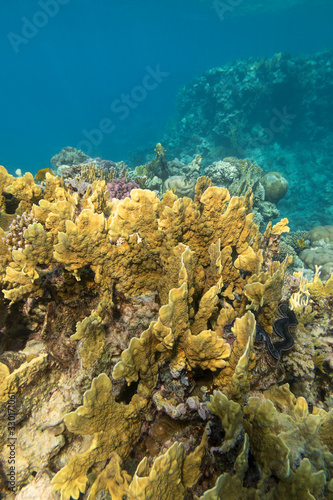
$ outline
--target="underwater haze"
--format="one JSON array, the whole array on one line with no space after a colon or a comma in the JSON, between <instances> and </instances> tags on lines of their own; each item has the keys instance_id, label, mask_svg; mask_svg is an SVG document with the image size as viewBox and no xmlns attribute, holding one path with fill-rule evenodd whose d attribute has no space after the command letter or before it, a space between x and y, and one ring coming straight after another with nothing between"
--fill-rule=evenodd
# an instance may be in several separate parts
<instances>
[{"instance_id":1,"label":"underwater haze","mask_svg":"<svg viewBox=\"0 0 333 500\"><path fill-rule=\"evenodd\" d=\"M20 0L12 4L2 4L1 11L2 113L0 144L1 161L10 173L29 171L33 173L52 167L50 159L65 147L74 147L91 157L116 162L125 161L130 170L153 159L155 146L159 141L166 148L168 162L176 158L186 165L198 154L202 157L201 166L191 180L200 175L209 175L215 184L230 188L230 182L214 171L213 163L227 157L246 158L258 164L262 173L277 172L288 182L288 190L278 197L269 197L267 187L265 200L279 205L257 218L262 226L267 219L277 220L279 216L288 217L292 230L308 230L315 226L330 224L332 216L333 168L333 96L332 67L333 33L332 29L333 5L329 0L310 1L188 0L162 2L51 0ZM172 167L159 178L164 182L167 175L183 174L187 168ZM148 182L145 187L160 190L158 186Z\"/></svg>"},{"instance_id":2,"label":"underwater haze","mask_svg":"<svg viewBox=\"0 0 333 500\"><path fill-rule=\"evenodd\" d=\"M0 500L222 500L333 500L333 0L1 0L0 5L1 106L0 171Z\"/></svg>"},{"instance_id":3,"label":"underwater haze","mask_svg":"<svg viewBox=\"0 0 333 500\"><path fill-rule=\"evenodd\" d=\"M50 165L50 158L64 146L81 147L87 154L117 161L127 159L131 151L152 146L162 139L166 126L175 108L176 97L180 87L203 72L240 58L259 57L270 57L275 53L310 54L321 49L332 48L333 38L331 23L333 12L332 2L267 2L263 9L263 2L241 1L219 2L194 0L137 2L129 0L117 1L61 0L47 1L19 0L1 3L1 39L0 52L2 64L1 93L1 126L0 147L2 162L12 174L17 169L34 172ZM106 132L90 134L92 130L99 129L102 120L107 118ZM118 103L131 93L135 94L128 103ZM161 76L149 77L150 72L161 71ZM147 78L147 89L138 89Z\"/></svg>"}]
</instances>

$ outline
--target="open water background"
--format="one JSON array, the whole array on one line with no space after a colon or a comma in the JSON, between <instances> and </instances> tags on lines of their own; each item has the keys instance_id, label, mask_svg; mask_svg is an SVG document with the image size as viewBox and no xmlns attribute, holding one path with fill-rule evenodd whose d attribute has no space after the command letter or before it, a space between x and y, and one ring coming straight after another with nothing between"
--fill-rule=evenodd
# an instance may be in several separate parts
<instances>
[{"instance_id":1,"label":"open water background","mask_svg":"<svg viewBox=\"0 0 333 500\"><path fill-rule=\"evenodd\" d=\"M1 67L0 90L1 119L0 126L0 162L13 174L17 168L35 173L39 169L50 165L50 158L65 146L82 146L89 154L117 161L127 158L131 151L160 141L168 121L174 111L177 92L181 86L204 71L239 58L270 56L277 52L286 51L293 54L309 54L327 48L333 48L333 2L329 0L320 6L307 1L289 9L282 8L270 13L257 12L244 16L238 15L236 6L221 19L210 1L188 0L151 1L115 0L51 0L54 13L47 15L41 6L47 2L31 0L16 0L0 4L0 49ZM158 66L164 75L154 89L149 90L125 112L120 112L113 103L141 85L148 72ZM98 128L103 119L108 119L110 132L90 137L88 145L82 142L91 131Z\"/></svg>"}]
</instances>

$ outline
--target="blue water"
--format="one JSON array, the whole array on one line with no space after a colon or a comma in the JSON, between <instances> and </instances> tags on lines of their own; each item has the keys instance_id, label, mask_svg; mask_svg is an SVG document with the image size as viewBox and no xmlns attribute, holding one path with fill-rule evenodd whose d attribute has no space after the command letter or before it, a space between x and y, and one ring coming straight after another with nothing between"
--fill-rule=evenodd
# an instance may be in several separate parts
<instances>
[{"instance_id":1,"label":"blue water","mask_svg":"<svg viewBox=\"0 0 333 500\"><path fill-rule=\"evenodd\" d=\"M127 158L131 151L153 145L163 137L166 125L175 108L176 95L180 87L204 71L239 58L270 56L281 51L310 54L315 51L333 47L333 32L331 28L333 6L331 1L320 7L305 2L291 9L240 16L227 14L222 22L209 1L167 0L138 2L133 0L68 0L52 0L55 13L41 15L41 2L29 0L15 0L15 2L1 2L0 11L1 26L0 55L2 64L1 87L1 108L0 161L12 174L17 168L35 173L39 168L50 166L50 158L65 146L82 147L87 153L116 161ZM130 100L120 111L118 102L133 91L136 101ZM157 70L163 75L154 80L147 75ZM149 89L142 92L142 82L148 83ZM41 27L34 27L26 28L30 21Z\"/></svg>"}]
</instances>

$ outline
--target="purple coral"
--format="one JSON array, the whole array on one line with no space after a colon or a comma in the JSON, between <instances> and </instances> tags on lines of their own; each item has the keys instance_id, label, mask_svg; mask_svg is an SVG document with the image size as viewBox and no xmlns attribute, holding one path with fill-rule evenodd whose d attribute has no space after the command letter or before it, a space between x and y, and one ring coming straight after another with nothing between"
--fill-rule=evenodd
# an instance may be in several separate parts
<instances>
[{"instance_id":1,"label":"purple coral","mask_svg":"<svg viewBox=\"0 0 333 500\"><path fill-rule=\"evenodd\" d=\"M134 189L139 188L139 185L133 181L129 180L127 182L125 178L115 178L113 181L107 184L107 188L110 194L110 198L124 199L125 197L129 197L130 195L131 190Z\"/></svg>"}]
</instances>

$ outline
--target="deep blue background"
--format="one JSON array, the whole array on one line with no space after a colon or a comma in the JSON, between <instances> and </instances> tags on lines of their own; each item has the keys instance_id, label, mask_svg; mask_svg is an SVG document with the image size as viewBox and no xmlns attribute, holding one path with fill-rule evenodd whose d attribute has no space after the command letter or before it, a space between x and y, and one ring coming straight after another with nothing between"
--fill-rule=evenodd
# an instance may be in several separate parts
<instances>
[{"instance_id":1,"label":"deep blue background","mask_svg":"<svg viewBox=\"0 0 333 500\"><path fill-rule=\"evenodd\" d=\"M16 0L11 2L0 2L1 111L0 161L12 174L17 168L35 173L39 168L50 166L49 159L64 146L77 146L84 137L82 130L96 128L103 117L113 120L115 130L110 134L105 134L102 142L92 150L92 155L117 161L126 158L130 151L159 141L163 134L165 126L174 109L177 90L191 78L210 68L238 58L270 56L276 52L309 53L333 46L333 32L330 25L333 15L332 1L322 8L305 3L295 8L278 12L239 17L226 16L222 22L209 1L165 0L140 2L133 0L69 0L67 4L59 7L59 12L25 44L20 44L16 55L8 38L9 32L21 35L24 17L31 20L40 7L36 0ZM141 83L148 65L153 68L159 64L162 71L170 73L157 88L148 92L147 97L123 120L109 108L112 102Z\"/></svg>"}]
</instances>

